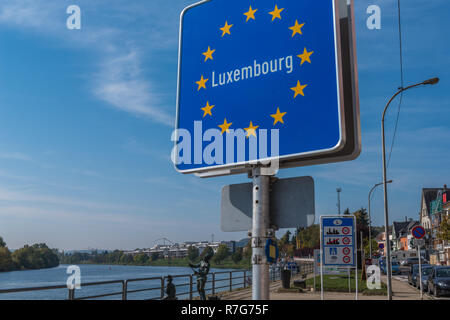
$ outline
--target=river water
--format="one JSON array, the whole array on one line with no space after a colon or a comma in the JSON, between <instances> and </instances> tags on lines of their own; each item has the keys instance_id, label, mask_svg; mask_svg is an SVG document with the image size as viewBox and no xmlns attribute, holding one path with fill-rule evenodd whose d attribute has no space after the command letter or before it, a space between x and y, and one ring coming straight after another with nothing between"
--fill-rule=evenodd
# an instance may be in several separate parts
<instances>
[{"instance_id":1,"label":"river water","mask_svg":"<svg viewBox=\"0 0 450 320\"><path fill-rule=\"evenodd\" d=\"M98 286L83 286L83 283L141 278L161 277L169 275L187 275L192 274L192 269L184 267L131 266L109 265L79 265L81 272L81 289L75 290L75 298L117 292L122 292L122 284L110 284ZM55 268L48 269L6 272L0 273L0 289L6 289L47 286L65 285L70 274L66 273L69 265L61 265ZM0 294L0 300L59 300L68 298L68 288L51 290L13 293L4 293ZM128 299L140 300L160 297L161 293L160 287L161 281L157 279L137 282L129 282L127 291L151 288L159 288L154 290L132 293L128 293ZM175 285L189 284L189 277L182 277L173 279ZM177 286L177 293L182 293L189 290L189 285ZM209 281L212 277L211 273L216 272L232 271L232 269L210 269ZM242 287L243 279L233 280L233 288ZM229 279L229 273L215 275L215 279ZM229 280L216 283L216 288L220 286L229 287ZM105 299L116 300L121 299L121 294L116 295L99 299ZM235 273L232 277L242 277L244 273ZM195 276L193 279L193 289L196 289ZM206 287L211 289L211 285L209 282ZM188 296L184 295L179 298L185 298ZM225 290L226 288L216 290L218 291Z\"/></svg>"}]
</instances>

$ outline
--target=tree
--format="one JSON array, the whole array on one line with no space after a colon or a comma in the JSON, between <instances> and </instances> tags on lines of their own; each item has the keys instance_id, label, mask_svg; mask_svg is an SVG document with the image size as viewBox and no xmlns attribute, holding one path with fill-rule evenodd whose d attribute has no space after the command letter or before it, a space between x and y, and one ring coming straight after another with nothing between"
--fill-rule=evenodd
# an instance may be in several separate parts
<instances>
[{"instance_id":1,"label":"tree","mask_svg":"<svg viewBox=\"0 0 450 320\"><path fill-rule=\"evenodd\" d=\"M448 216L446 215L447 216L443 216L442 219L440 226L439 237L440 240L449 241L450 241L450 220Z\"/></svg>"},{"instance_id":2,"label":"tree","mask_svg":"<svg viewBox=\"0 0 450 320\"><path fill-rule=\"evenodd\" d=\"M207 246L205 248L200 255L200 258L203 259L207 254L212 255L214 255L214 251L211 247Z\"/></svg>"},{"instance_id":3,"label":"tree","mask_svg":"<svg viewBox=\"0 0 450 320\"><path fill-rule=\"evenodd\" d=\"M351 214L349 208L346 208L344 212L343 211L343 215L350 215Z\"/></svg>"},{"instance_id":4,"label":"tree","mask_svg":"<svg viewBox=\"0 0 450 320\"><path fill-rule=\"evenodd\" d=\"M229 254L229 250L227 245L223 244L219 245L219 246L217 251L213 258L216 263L219 264L228 257Z\"/></svg>"},{"instance_id":5,"label":"tree","mask_svg":"<svg viewBox=\"0 0 450 320\"><path fill-rule=\"evenodd\" d=\"M149 256L147 254L143 253L138 253L140 254L135 255L133 261L134 259L134 262L141 265L145 265L148 261L149 260Z\"/></svg>"},{"instance_id":6,"label":"tree","mask_svg":"<svg viewBox=\"0 0 450 320\"><path fill-rule=\"evenodd\" d=\"M159 255L160 256L158 252L153 252L151 255L150 259L151 261L155 261L159 259Z\"/></svg>"},{"instance_id":7,"label":"tree","mask_svg":"<svg viewBox=\"0 0 450 320\"><path fill-rule=\"evenodd\" d=\"M232 259L234 263L238 263L239 262L243 259L243 248L237 248L235 252L232 254L231 259Z\"/></svg>"},{"instance_id":8,"label":"tree","mask_svg":"<svg viewBox=\"0 0 450 320\"><path fill-rule=\"evenodd\" d=\"M5 246L1 246L3 247L0 247L0 272L11 271L15 269L14 263L10 252Z\"/></svg>"},{"instance_id":9,"label":"tree","mask_svg":"<svg viewBox=\"0 0 450 320\"><path fill-rule=\"evenodd\" d=\"M318 224L314 225L311 225L310 227L299 229L296 236L296 239L298 239L300 243L300 248L303 249L307 248L310 249L315 249L320 247L320 229Z\"/></svg>"},{"instance_id":10,"label":"tree","mask_svg":"<svg viewBox=\"0 0 450 320\"><path fill-rule=\"evenodd\" d=\"M1 236L0 237L0 248L6 247L6 244Z\"/></svg>"},{"instance_id":11,"label":"tree","mask_svg":"<svg viewBox=\"0 0 450 320\"><path fill-rule=\"evenodd\" d=\"M199 256L199 249L197 247L193 246L189 246L187 252L188 259L191 261L195 261Z\"/></svg>"}]
</instances>

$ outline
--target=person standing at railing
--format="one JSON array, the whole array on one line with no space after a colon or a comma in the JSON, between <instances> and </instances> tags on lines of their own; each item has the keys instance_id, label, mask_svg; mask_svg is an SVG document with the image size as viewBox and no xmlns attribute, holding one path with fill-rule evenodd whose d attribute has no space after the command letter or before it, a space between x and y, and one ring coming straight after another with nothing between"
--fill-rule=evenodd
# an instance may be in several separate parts
<instances>
[{"instance_id":1,"label":"person standing at railing","mask_svg":"<svg viewBox=\"0 0 450 320\"><path fill-rule=\"evenodd\" d=\"M209 252L201 261L199 264L195 264L189 263L189 265L193 270L195 275L197 275L197 290L200 296L201 301L202 300L206 300L205 287L205 285L207 281L207 274L209 273L210 265L209 261L213 255ZM198 271L194 270L194 268L198 268Z\"/></svg>"},{"instance_id":2,"label":"person standing at railing","mask_svg":"<svg viewBox=\"0 0 450 320\"><path fill-rule=\"evenodd\" d=\"M166 288L166 297L163 298L163 300L177 300L176 295L176 288L174 284L173 283L173 279L171 275L168 275L167 279L168 281Z\"/></svg>"}]
</instances>

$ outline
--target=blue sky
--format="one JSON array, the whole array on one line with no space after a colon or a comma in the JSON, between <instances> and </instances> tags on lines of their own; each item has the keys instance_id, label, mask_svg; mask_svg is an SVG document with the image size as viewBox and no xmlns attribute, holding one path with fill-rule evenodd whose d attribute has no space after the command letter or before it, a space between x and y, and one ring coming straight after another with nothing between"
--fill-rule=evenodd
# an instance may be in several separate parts
<instances>
[{"instance_id":1,"label":"blue sky","mask_svg":"<svg viewBox=\"0 0 450 320\"><path fill-rule=\"evenodd\" d=\"M249 181L244 175L203 180L196 177L177 173L170 162L171 140L175 111L179 13L193 1L89 0L8 0L0 2L0 234L12 249L28 243L43 242L62 249L115 248L126 249L151 246L154 240L163 237L178 241L210 239L213 232L216 240L240 239L246 234L220 232L220 190L223 185ZM450 2L442 0L429 1L409 0L402 3L405 84L414 83L436 76L441 78L439 85L411 90L404 96L397 137L387 176L395 181L390 188L391 219L418 218L421 188L450 185L447 140L450 135L449 44L446 25L450 18ZM362 137L362 153L358 159L350 162L283 170L279 177L311 175L316 183L316 216L336 213L336 187L342 187L341 206L353 210L367 206L367 196L371 186L381 180L381 144L380 123L382 107L400 84L396 0L362 0L355 3ZM82 12L82 30L66 29L66 8L73 3L79 5ZM371 3L381 6L382 30L368 30L366 9ZM383 225L382 188L374 193L372 212L374 225ZM396 100L387 117L387 142L391 143L397 107Z\"/></svg>"}]
</instances>

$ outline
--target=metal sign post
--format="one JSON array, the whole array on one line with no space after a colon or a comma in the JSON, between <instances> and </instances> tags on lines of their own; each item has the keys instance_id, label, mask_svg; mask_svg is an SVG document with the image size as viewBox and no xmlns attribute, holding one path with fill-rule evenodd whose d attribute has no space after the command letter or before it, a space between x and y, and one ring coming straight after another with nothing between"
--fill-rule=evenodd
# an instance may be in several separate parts
<instances>
[{"instance_id":1,"label":"metal sign post","mask_svg":"<svg viewBox=\"0 0 450 320\"><path fill-rule=\"evenodd\" d=\"M411 231L412 236L415 238L415 244L416 244L419 257L419 273L420 287L419 285L420 291L420 296L422 300L423 298L423 293L422 276L421 257L421 253L420 248L422 244L423 240L422 240L425 236L426 232L424 228L421 226L415 226Z\"/></svg>"},{"instance_id":2,"label":"metal sign post","mask_svg":"<svg viewBox=\"0 0 450 320\"><path fill-rule=\"evenodd\" d=\"M419 260L419 270L420 286L420 296L423 301L423 292L422 275L421 259L421 255L420 246L421 245L417 246L418 250Z\"/></svg>"},{"instance_id":3,"label":"metal sign post","mask_svg":"<svg viewBox=\"0 0 450 320\"><path fill-rule=\"evenodd\" d=\"M265 174L264 168L256 168L252 170L253 186L253 213L252 240L252 300L269 300L269 264L268 264L265 252L265 245L268 234L270 224L269 217L269 212L270 176Z\"/></svg>"}]
</instances>

